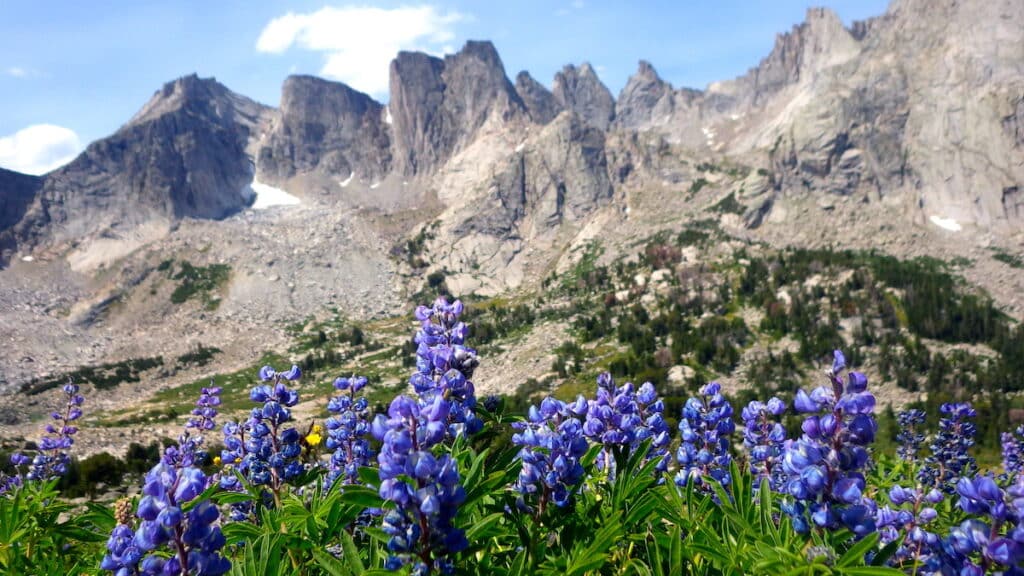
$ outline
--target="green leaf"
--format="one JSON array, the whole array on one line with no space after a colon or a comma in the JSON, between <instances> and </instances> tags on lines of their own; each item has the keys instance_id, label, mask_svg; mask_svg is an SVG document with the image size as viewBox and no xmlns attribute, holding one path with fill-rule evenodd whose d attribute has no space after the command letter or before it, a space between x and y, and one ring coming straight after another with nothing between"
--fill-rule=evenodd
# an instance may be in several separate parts
<instances>
[{"instance_id":1,"label":"green leaf","mask_svg":"<svg viewBox=\"0 0 1024 576\"><path fill-rule=\"evenodd\" d=\"M331 576L354 576L350 567L324 550L319 548L314 548L313 554L318 566L322 568Z\"/></svg>"},{"instance_id":2,"label":"green leaf","mask_svg":"<svg viewBox=\"0 0 1024 576\"><path fill-rule=\"evenodd\" d=\"M863 564L866 553L876 547L878 542L879 536L877 531L869 534L849 548L838 561L836 565L839 567L849 567Z\"/></svg>"}]
</instances>

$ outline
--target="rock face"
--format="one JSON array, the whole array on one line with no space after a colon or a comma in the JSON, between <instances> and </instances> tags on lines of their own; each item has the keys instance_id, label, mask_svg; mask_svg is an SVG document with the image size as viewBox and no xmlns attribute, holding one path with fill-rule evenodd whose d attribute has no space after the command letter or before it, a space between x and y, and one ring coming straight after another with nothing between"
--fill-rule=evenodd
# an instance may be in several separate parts
<instances>
[{"instance_id":1,"label":"rock face","mask_svg":"<svg viewBox=\"0 0 1024 576\"><path fill-rule=\"evenodd\" d=\"M165 84L133 119L110 137L94 142L71 163L43 177L40 190L20 221L10 229L15 242L31 245L44 239L56 242L76 241L95 233L113 229L128 229L154 219L176 220L182 218L222 218L245 207L248 200L242 193L252 177L252 163L246 151L250 134L268 109L230 91L212 79L200 79L193 75Z\"/></svg>"},{"instance_id":2,"label":"rock face","mask_svg":"<svg viewBox=\"0 0 1024 576\"><path fill-rule=\"evenodd\" d=\"M536 80L526 71L522 71L516 76L515 89L527 110L532 121L539 124L548 124L563 109L551 92Z\"/></svg>"},{"instance_id":3,"label":"rock face","mask_svg":"<svg viewBox=\"0 0 1024 576\"><path fill-rule=\"evenodd\" d=\"M552 91L555 99L562 108L571 110L584 119L586 123L601 130L607 130L615 114L615 102L608 88L602 83L589 63L584 63L578 68L573 65L566 65L555 77Z\"/></svg>"},{"instance_id":4,"label":"rock face","mask_svg":"<svg viewBox=\"0 0 1024 576\"><path fill-rule=\"evenodd\" d=\"M590 215L611 198L626 197L632 186L690 186L703 177L692 169L730 163L728 173L760 173L764 178L736 190L745 206L760 206L747 225L776 221L771 212L789 197L815 196L816 205L834 206L832 195L885 204L894 216L924 224L934 216L981 230L1019 232L1024 211L1024 4L1018 0L894 0L886 15L847 27L828 9L809 9L805 22L778 36L772 52L745 75L698 90L674 87L643 61L615 101L590 65L567 66L555 76L551 92L523 71L512 85L492 43L473 41L445 58L403 51L390 64L391 91L388 107L342 84L299 75L286 80L278 113L237 95L213 81L189 77L168 84L117 134L92 144L76 161L38 180L0 171L0 251L47 241L68 242L157 220L221 218L246 206L240 192L255 173L283 186L299 175L329 176L329 187L353 174L382 186L373 198L400 197L407 209L437 199L439 211L485 197L494 201L445 222L445 230L529 237Z\"/></svg>"},{"instance_id":5,"label":"rock face","mask_svg":"<svg viewBox=\"0 0 1024 576\"><path fill-rule=\"evenodd\" d=\"M11 228L21 221L43 183L43 178L0 169L0 263L4 262L10 256L5 254L16 246L16 242Z\"/></svg>"},{"instance_id":6,"label":"rock face","mask_svg":"<svg viewBox=\"0 0 1024 576\"><path fill-rule=\"evenodd\" d=\"M695 148L703 147L704 139L700 130L702 117L702 92L690 89L673 89L672 85L661 79L652 65L646 61L640 61L638 71L630 78L620 94L615 106L614 127L625 130L656 130L665 134L674 142L681 142Z\"/></svg>"},{"instance_id":7,"label":"rock face","mask_svg":"<svg viewBox=\"0 0 1024 576\"><path fill-rule=\"evenodd\" d=\"M605 137L603 131L588 125L577 115L561 114L545 127L536 138L510 157L488 185L489 200L472 207L471 214L456 229L457 234L479 233L502 238L510 237L529 238L542 235L566 223L578 223L595 210L613 201L614 189L608 177L608 164L604 149Z\"/></svg>"},{"instance_id":8,"label":"rock face","mask_svg":"<svg viewBox=\"0 0 1024 576\"><path fill-rule=\"evenodd\" d=\"M296 175L314 172L345 177L349 174L377 181L389 172L391 163L390 136L383 105L368 96L341 83L332 82L309 76L289 76L283 85L280 112L258 154L257 168L262 180L269 182L281 182Z\"/></svg>"},{"instance_id":9,"label":"rock face","mask_svg":"<svg viewBox=\"0 0 1024 576\"><path fill-rule=\"evenodd\" d=\"M395 169L405 175L427 174L441 166L452 154L472 141L474 135L493 114L503 121L525 109L505 73L503 65L493 45L489 42L469 41L457 54L447 56L442 60L422 53L400 52L390 67L390 113L393 119Z\"/></svg>"}]
</instances>

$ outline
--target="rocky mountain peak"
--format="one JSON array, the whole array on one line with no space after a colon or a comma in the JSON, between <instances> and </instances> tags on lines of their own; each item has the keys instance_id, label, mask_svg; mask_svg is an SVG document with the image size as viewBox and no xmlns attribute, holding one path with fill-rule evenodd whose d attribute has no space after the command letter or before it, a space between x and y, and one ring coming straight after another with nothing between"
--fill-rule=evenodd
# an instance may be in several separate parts
<instances>
[{"instance_id":1,"label":"rocky mountain peak","mask_svg":"<svg viewBox=\"0 0 1024 576\"><path fill-rule=\"evenodd\" d=\"M522 71L516 76L515 89L519 97L523 102L532 121L541 124L548 124L562 109L552 93L526 71Z\"/></svg>"},{"instance_id":2,"label":"rocky mountain peak","mask_svg":"<svg viewBox=\"0 0 1024 576\"><path fill-rule=\"evenodd\" d=\"M194 73L164 84L132 118L127 125L136 125L150 121L158 117L184 108L209 110L215 114L224 114L226 107L249 100L232 93L214 78L200 78Z\"/></svg>"},{"instance_id":3,"label":"rocky mountain peak","mask_svg":"<svg viewBox=\"0 0 1024 576\"><path fill-rule=\"evenodd\" d=\"M288 76L283 85L280 112L258 152L257 171L267 182L280 183L296 175L315 172L345 178L352 176L376 181L389 171L391 161L389 128L385 122L384 107L368 95L341 83L304 75Z\"/></svg>"},{"instance_id":4,"label":"rocky mountain peak","mask_svg":"<svg viewBox=\"0 0 1024 576\"><path fill-rule=\"evenodd\" d=\"M649 62L641 60L636 73L630 77L626 85L621 92L616 103L616 115L615 122L617 126L629 128L637 128L649 123L656 116L663 117L671 113L672 107L671 97L673 89L671 85L661 79L654 68Z\"/></svg>"},{"instance_id":5,"label":"rocky mountain peak","mask_svg":"<svg viewBox=\"0 0 1024 576\"><path fill-rule=\"evenodd\" d=\"M579 68L573 65L566 65L554 78L552 93L560 106L576 113L589 125L606 131L615 115L615 102L608 88L601 82L593 68L589 63L584 62Z\"/></svg>"},{"instance_id":6,"label":"rocky mountain peak","mask_svg":"<svg viewBox=\"0 0 1024 576\"><path fill-rule=\"evenodd\" d=\"M471 141L473 136L493 113L505 119L525 108L505 74L503 65L492 43L484 41L468 41L462 50L442 60L422 53L402 52L392 61L390 72L391 92L389 107L393 120L395 167L405 175L425 174L439 166L455 152Z\"/></svg>"}]
</instances>

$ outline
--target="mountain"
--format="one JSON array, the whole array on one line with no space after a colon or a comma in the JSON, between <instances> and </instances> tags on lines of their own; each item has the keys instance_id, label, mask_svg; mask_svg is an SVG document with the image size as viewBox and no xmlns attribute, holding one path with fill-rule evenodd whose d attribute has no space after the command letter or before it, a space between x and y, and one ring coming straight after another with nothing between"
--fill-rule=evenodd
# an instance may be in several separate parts
<instances>
[{"instance_id":1,"label":"mountain","mask_svg":"<svg viewBox=\"0 0 1024 576\"><path fill-rule=\"evenodd\" d=\"M877 249L902 258L927 257L970 263L963 275L989 292L1010 316L1024 316L1024 278L1014 266L1024 250L1024 4L1014 0L941 2L895 0L884 15L847 26L829 9L810 9L803 23L778 36L771 52L744 75L700 88L676 87L659 76L654 63L643 60L615 98L590 64L567 65L546 85L523 70L511 81L494 44L477 40L444 57L401 51L390 64L390 96L386 105L344 84L303 75L286 78L277 109L254 102L212 80L189 76L167 84L117 133L93 143L72 163L39 178L0 170L0 266L0 325L11 326L11 345L0 351L0 362L15 383L39 374L43 364L25 360L37 349L51 350L47 365L65 366L141 355L143 343L178 355L197 343L231 341L226 357L252 362L260 348L289 338L279 329L331 307L354 315L388 315L410 296L442 285L461 295L533 294L586 266L636 254L636 247L695 227L722 240L710 255L754 245ZM268 194L287 205L251 210L252 194ZM699 275L703 253L689 253L682 275Z\"/></svg>"},{"instance_id":2,"label":"mountain","mask_svg":"<svg viewBox=\"0 0 1024 576\"><path fill-rule=\"evenodd\" d=\"M391 142L385 107L367 95L342 84L308 76L291 76L284 82L279 113L271 124L268 135L259 147L256 164L263 180L269 182L284 182L298 174L316 172L327 175L346 175L373 180L382 179L391 169Z\"/></svg>"},{"instance_id":3,"label":"mountain","mask_svg":"<svg viewBox=\"0 0 1024 576\"><path fill-rule=\"evenodd\" d=\"M0 229L19 245L77 243L92 235L127 229L158 220L167 222L183 218L222 218L244 208L249 200L243 192L252 179L253 166L247 152L250 139L270 109L233 93L213 79L200 79L193 75L165 84L130 121L111 136L95 142L69 164L43 176L22 216ZM15 195L26 186L13 188Z\"/></svg>"}]
</instances>

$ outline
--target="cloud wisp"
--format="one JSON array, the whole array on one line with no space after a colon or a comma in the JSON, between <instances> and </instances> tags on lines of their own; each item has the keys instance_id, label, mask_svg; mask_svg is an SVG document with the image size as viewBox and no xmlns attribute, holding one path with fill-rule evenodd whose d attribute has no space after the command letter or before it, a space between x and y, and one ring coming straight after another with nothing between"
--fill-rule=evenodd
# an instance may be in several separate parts
<instances>
[{"instance_id":1,"label":"cloud wisp","mask_svg":"<svg viewBox=\"0 0 1024 576\"><path fill-rule=\"evenodd\" d=\"M50 124L35 124L27 127L11 135L0 138L0 167L24 173L38 175L54 170L72 160L82 149L81 141L75 132L67 128Z\"/></svg>"},{"instance_id":2,"label":"cloud wisp","mask_svg":"<svg viewBox=\"0 0 1024 576\"><path fill-rule=\"evenodd\" d=\"M423 5L387 9L357 6L327 7L308 13L289 13L271 20L263 29L256 43L257 52L279 54L293 48L323 53L324 61L320 74L326 77L342 81L359 90L375 95L385 95L388 90L388 64L399 50L418 50L433 53L443 50L455 39L454 25L467 18L458 12L442 12L434 6Z\"/></svg>"}]
</instances>

